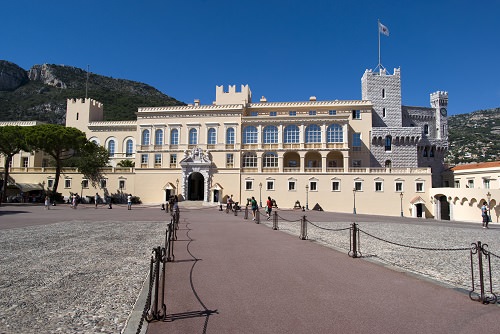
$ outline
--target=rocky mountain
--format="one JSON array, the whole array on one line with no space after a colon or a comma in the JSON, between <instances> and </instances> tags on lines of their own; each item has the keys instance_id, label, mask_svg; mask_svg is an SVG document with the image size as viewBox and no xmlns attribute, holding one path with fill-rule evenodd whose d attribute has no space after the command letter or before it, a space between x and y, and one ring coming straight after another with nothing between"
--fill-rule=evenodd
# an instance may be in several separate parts
<instances>
[{"instance_id":1,"label":"rocky mountain","mask_svg":"<svg viewBox=\"0 0 500 334\"><path fill-rule=\"evenodd\" d=\"M447 157L447 161L450 165L454 165L463 163L478 162L495 161L500 160L500 108L493 108L495 109L480 110L465 114L453 115L448 119L449 137L449 151Z\"/></svg>"},{"instance_id":2,"label":"rocky mountain","mask_svg":"<svg viewBox=\"0 0 500 334\"><path fill-rule=\"evenodd\" d=\"M37 120L50 123L65 124L66 102L67 98L84 98L86 95L104 104L105 112L105 120L133 120L138 107L143 106L155 106L184 105L184 103L164 94L153 87L143 83L121 79L116 79L91 73L88 74L88 87L87 83L87 72L75 67L49 64L35 65L27 71L15 64L4 60L0 60L0 121Z\"/></svg>"}]
</instances>

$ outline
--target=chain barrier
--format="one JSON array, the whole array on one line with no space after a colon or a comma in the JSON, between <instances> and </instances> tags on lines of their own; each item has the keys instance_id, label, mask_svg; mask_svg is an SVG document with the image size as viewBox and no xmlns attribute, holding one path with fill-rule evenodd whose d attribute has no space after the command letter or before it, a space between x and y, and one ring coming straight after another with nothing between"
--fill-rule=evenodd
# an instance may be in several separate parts
<instances>
[{"instance_id":1,"label":"chain barrier","mask_svg":"<svg viewBox=\"0 0 500 334\"><path fill-rule=\"evenodd\" d=\"M384 238L377 237L367 232L360 229L359 230L359 231L375 239L391 244L402 247L404 247L412 249L427 250L434 251L466 251L470 249L469 247L457 248L441 248L423 247L406 245L387 240L383 239Z\"/></svg>"},{"instance_id":2,"label":"chain barrier","mask_svg":"<svg viewBox=\"0 0 500 334\"><path fill-rule=\"evenodd\" d=\"M151 256L150 265L149 282L149 286L148 293L145 305L138 326L136 333L136 334L140 334L145 319L149 322L147 319L148 312L150 308L151 304L151 302L152 292L155 280L156 273L155 271L156 267L154 265L154 258L155 257Z\"/></svg>"},{"instance_id":3,"label":"chain barrier","mask_svg":"<svg viewBox=\"0 0 500 334\"><path fill-rule=\"evenodd\" d=\"M500 260L500 256L497 255L491 252L489 252L490 255L496 258L499 258Z\"/></svg>"},{"instance_id":4,"label":"chain barrier","mask_svg":"<svg viewBox=\"0 0 500 334\"><path fill-rule=\"evenodd\" d=\"M322 227L315 224L308 220L308 223L312 225L317 228L324 230L335 232L340 231L350 230L352 228L350 227L337 229L329 228Z\"/></svg>"},{"instance_id":5,"label":"chain barrier","mask_svg":"<svg viewBox=\"0 0 500 334\"><path fill-rule=\"evenodd\" d=\"M283 217L278 214L279 219L280 219L287 222L301 222L302 220L303 219L294 220L290 220Z\"/></svg>"},{"instance_id":6,"label":"chain barrier","mask_svg":"<svg viewBox=\"0 0 500 334\"><path fill-rule=\"evenodd\" d=\"M479 241L476 243L471 244L470 252L471 268L472 289L469 293L470 300L478 301L484 304L496 304L497 300L497 296L493 293L492 288L492 283L491 264L490 253L487 249L488 245L487 244L483 244ZM479 283L480 293L476 292L475 290L474 267L474 263L473 259L476 254L478 259ZM485 292L485 283L483 259L483 254L487 264L489 283L489 291Z\"/></svg>"}]
</instances>

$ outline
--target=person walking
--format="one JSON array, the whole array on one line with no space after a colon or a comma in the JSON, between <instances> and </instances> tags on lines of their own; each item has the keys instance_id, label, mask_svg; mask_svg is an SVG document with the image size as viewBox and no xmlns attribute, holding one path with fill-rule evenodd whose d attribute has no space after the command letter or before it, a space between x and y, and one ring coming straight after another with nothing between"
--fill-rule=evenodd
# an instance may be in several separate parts
<instances>
[{"instance_id":1,"label":"person walking","mask_svg":"<svg viewBox=\"0 0 500 334\"><path fill-rule=\"evenodd\" d=\"M489 218L487 202L485 201L484 200L483 205L481 208L482 218L482 227L484 228L488 228Z\"/></svg>"},{"instance_id":2,"label":"person walking","mask_svg":"<svg viewBox=\"0 0 500 334\"><path fill-rule=\"evenodd\" d=\"M46 210L49 210L50 208L50 199L48 195L45 198L44 206Z\"/></svg>"},{"instance_id":3,"label":"person walking","mask_svg":"<svg viewBox=\"0 0 500 334\"><path fill-rule=\"evenodd\" d=\"M96 193L94 198L95 202L95 207L97 210L99 197L98 193Z\"/></svg>"},{"instance_id":4,"label":"person walking","mask_svg":"<svg viewBox=\"0 0 500 334\"><path fill-rule=\"evenodd\" d=\"M256 219L256 212L258 209L258 207L257 202L253 196L252 195L251 202L251 206L253 218L254 222Z\"/></svg>"},{"instance_id":5,"label":"person walking","mask_svg":"<svg viewBox=\"0 0 500 334\"><path fill-rule=\"evenodd\" d=\"M127 206L128 210L131 210L132 204L132 196L130 193L127 197Z\"/></svg>"},{"instance_id":6,"label":"person walking","mask_svg":"<svg viewBox=\"0 0 500 334\"><path fill-rule=\"evenodd\" d=\"M270 196L268 196L268 198L266 202L266 210L267 220L270 220L271 216L272 208L273 204L272 200Z\"/></svg>"}]
</instances>

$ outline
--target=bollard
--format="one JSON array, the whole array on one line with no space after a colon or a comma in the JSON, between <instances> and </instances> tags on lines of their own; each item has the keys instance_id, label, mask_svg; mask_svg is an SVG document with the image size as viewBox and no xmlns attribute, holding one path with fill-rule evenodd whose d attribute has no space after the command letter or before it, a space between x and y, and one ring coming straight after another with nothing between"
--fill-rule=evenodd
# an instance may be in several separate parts
<instances>
[{"instance_id":1,"label":"bollard","mask_svg":"<svg viewBox=\"0 0 500 334\"><path fill-rule=\"evenodd\" d=\"M477 243L473 243L470 252L471 266L472 286L472 290L468 293L471 300L479 301L484 304L497 304L497 297L495 293L493 293L492 288L491 263L489 250L485 249L489 246L486 244L482 244L479 240ZM478 255L478 264L479 276L480 294L475 292L474 271L473 261L473 257L474 253ZM488 263L489 279L489 296L485 292L484 275L483 262L483 254Z\"/></svg>"},{"instance_id":2,"label":"bollard","mask_svg":"<svg viewBox=\"0 0 500 334\"><path fill-rule=\"evenodd\" d=\"M256 210L256 221L255 219L256 224L260 224L260 210Z\"/></svg>"},{"instance_id":3,"label":"bollard","mask_svg":"<svg viewBox=\"0 0 500 334\"><path fill-rule=\"evenodd\" d=\"M234 206L233 212L234 210L234 216L237 216L238 215L237 212L238 211L236 206L235 208Z\"/></svg>"},{"instance_id":4,"label":"bollard","mask_svg":"<svg viewBox=\"0 0 500 334\"><path fill-rule=\"evenodd\" d=\"M278 215L276 211L274 211L273 214L273 230L278 230Z\"/></svg>"},{"instance_id":5,"label":"bollard","mask_svg":"<svg viewBox=\"0 0 500 334\"><path fill-rule=\"evenodd\" d=\"M219 205L220 207L219 211L223 211L222 204Z\"/></svg>"},{"instance_id":6,"label":"bollard","mask_svg":"<svg viewBox=\"0 0 500 334\"><path fill-rule=\"evenodd\" d=\"M304 240L308 239L307 238L307 222L305 214L301 219L300 232L299 239Z\"/></svg>"},{"instance_id":7,"label":"bollard","mask_svg":"<svg viewBox=\"0 0 500 334\"><path fill-rule=\"evenodd\" d=\"M248 210L249 212L248 207L249 206L245 206L245 208L244 219L248 219L248 212L249 214Z\"/></svg>"},{"instance_id":8,"label":"bollard","mask_svg":"<svg viewBox=\"0 0 500 334\"><path fill-rule=\"evenodd\" d=\"M357 258L361 256L361 252L359 250L359 229L357 224L352 222L351 227L352 234L350 234L350 250L348 253L349 256L353 258Z\"/></svg>"}]
</instances>

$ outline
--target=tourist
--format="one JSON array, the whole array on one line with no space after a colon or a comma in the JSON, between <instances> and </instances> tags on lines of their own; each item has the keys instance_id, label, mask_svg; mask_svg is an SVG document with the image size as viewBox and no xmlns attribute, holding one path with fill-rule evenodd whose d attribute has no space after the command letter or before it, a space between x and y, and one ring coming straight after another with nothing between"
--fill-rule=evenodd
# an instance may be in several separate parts
<instances>
[{"instance_id":1,"label":"tourist","mask_svg":"<svg viewBox=\"0 0 500 334\"><path fill-rule=\"evenodd\" d=\"M50 206L50 199L48 195L45 197L44 208L47 210L49 210Z\"/></svg>"},{"instance_id":2,"label":"tourist","mask_svg":"<svg viewBox=\"0 0 500 334\"><path fill-rule=\"evenodd\" d=\"M273 204L272 200L270 196L269 195L266 204L266 210L267 220L270 220L271 216L272 208Z\"/></svg>"},{"instance_id":3,"label":"tourist","mask_svg":"<svg viewBox=\"0 0 500 334\"><path fill-rule=\"evenodd\" d=\"M95 202L95 208L97 209L99 197L98 193L96 193L94 198Z\"/></svg>"},{"instance_id":4,"label":"tourist","mask_svg":"<svg viewBox=\"0 0 500 334\"><path fill-rule=\"evenodd\" d=\"M257 202L253 196L252 195L251 202L251 206L252 210L253 220L256 220L256 212L258 209L258 207Z\"/></svg>"},{"instance_id":5,"label":"tourist","mask_svg":"<svg viewBox=\"0 0 500 334\"><path fill-rule=\"evenodd\" d=\"M127 197L127 206L128 210L131 210L132 204L132 196L130 193Z\"/></svg>"},{"instance_id":6,"label":"tourist","mask_svg":"<svg viewBox=\"0 0 500 334\"><path fill-rule=\"evenodd\" d=\"M488 228L489 218L487 202L485 201L484 200L483 205L481 208L482 216L482 224L483 228Z\"/></svg>"}]
</instances>

